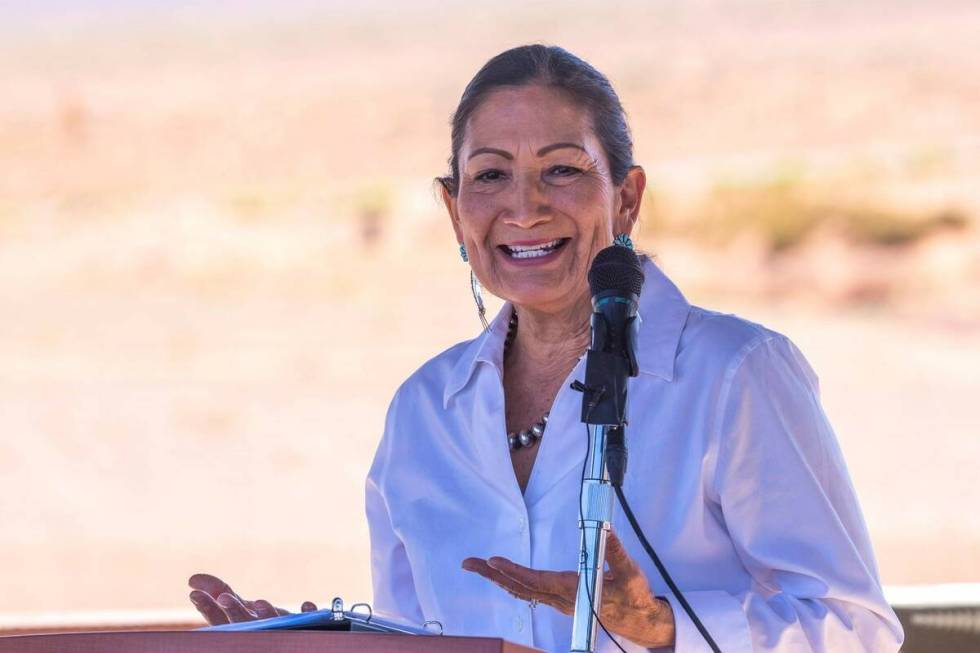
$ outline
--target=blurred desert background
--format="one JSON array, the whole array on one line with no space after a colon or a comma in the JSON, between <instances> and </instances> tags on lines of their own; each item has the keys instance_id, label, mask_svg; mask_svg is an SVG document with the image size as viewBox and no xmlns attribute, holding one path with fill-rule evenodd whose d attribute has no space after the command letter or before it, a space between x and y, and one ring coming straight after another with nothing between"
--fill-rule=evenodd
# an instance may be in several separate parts
<instances>
[{"instance_id":1,"label":"blurred desert background","mask_svg":"<svg viewBox=\"0 0 980 653\"><path fill-rule=\"evenodd\" d=\"M240 593L295 609L301 600L371 599L362 485L390 397L401 380L432 355L479 332L466 274L431 179L446 170L450 115L468 79L493 53L529 41L561 44L608 73L630 114L638 160L651 178L638 245L652 253L693 303L733 312L786 333L800 346L821 378L824 404L842 445L873 537L883 582L891 586L980 581L980 408L980 6L975 2L528 2L311 2L173 3L68 0L0 4L0 612L10 625L35 614L127 610L188 610L186 577L207 570L229 580Z\"/></svg>"}]
</instances>

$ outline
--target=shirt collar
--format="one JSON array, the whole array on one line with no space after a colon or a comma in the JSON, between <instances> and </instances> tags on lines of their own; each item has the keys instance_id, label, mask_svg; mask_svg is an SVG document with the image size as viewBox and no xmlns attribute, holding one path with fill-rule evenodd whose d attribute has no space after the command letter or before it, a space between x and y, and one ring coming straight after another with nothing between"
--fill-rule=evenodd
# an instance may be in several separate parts
<instances>
[{"instance_id":1,"label":"shirt collar","mask_svg":"<svg viewBox=\"0 0 980 653\"><path fill-rule=\"evenodd\" d=\"M643 264L645 280L638 307L641 318L639 329L636 355L640 373L656 376L667 381L673 381L675 359L680 338L688 316L690 305L679 289L660 269L652 260L646 258ZM485 331L466 345L451 372L444 394L444 406L448 406L449 400L465 387L474 374L477 363L488 363L502 375L503 367L503 349L512 308L511 303L506 302Z\"/></svg>"},{"instance_id":2,"label":"shirt collar","mask_svg":"<svg viewBox=\"0 0 980 653\"><path fill-rule=\"evenodd\" d=\"M656 376L671 382L674 377L674 365L681 334L685 327L690 309L690 304L678 288L660 269L651 259L644 257L644 267L645 281L639 302L638 311L642 320L639 328L636 357L640 373Z\"/></svg>"},{"instance_id":3,"label":"shirt collar","mask_svg":"<svg viewBox=\"0 0 980 653\"><path fill-rule=\"evenodd\" d=\"M509 302L505 302L487 329L466 345L451 372L444 394L444 407L448 407L449 400L457 393L464 388L472 376L478 363L487 363L499 370L502 380L503 364L503 350L513 305Z\"/></svg>"}]
</instances>

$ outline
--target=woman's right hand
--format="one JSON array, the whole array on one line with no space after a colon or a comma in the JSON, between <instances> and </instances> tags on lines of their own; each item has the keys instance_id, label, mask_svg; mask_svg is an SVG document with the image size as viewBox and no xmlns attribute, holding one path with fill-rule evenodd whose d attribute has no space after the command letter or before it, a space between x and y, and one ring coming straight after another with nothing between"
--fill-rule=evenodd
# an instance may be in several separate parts
<instances>
[{"instance_id":1,"label":"woman's right hand","mask_svg":"<svg viewBox=\"0 0 980 653\"><path fill-rule=\"evenodd\" d=\"M252 601L243 599L225 582L214 576L207 574L193 574L188 581L191 588L190 599L194 606L202 615L209 625L216 625L267 618L290 614L287 610L281 609L262 599ZM314 603L307 601L301 605L302 612L310 612L318 609Z\"/></svg>"}]
</instances>

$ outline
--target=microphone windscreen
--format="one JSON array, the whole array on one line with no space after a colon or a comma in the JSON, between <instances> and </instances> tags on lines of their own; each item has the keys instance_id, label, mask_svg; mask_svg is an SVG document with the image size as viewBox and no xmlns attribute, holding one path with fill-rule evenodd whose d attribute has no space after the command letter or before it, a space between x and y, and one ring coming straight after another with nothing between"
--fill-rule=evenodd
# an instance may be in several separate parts
<instances>
[{"instance_id":1,"label":"microphone windscreen","mask_svg":"<svg viewBox=\"0 0 980 653\"><path fill-rule=\"evenodd\" d=\"M632 249L617 245L612 245L597 253L588 274L589 285L593 296L606 291L612 290L639 295L645 278L639 258Z\"/></svg>"}]
</instances>

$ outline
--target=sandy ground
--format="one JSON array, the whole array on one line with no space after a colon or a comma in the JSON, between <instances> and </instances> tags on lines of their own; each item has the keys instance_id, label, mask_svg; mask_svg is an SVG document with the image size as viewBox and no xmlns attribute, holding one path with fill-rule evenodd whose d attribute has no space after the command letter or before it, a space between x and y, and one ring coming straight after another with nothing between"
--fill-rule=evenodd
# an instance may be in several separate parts
<instances>
[{"instance_id":1,"label":"sandy ground","mask_svg":"<svg viewBox=\"0 0 980 653\"><path fill-rule=\"evenodd\" d=\"M466 276L428 183L444 166L448 115L466 79L485 57L513 43L541 39L565 43L610 73L631 113L640 156L667 206L681 206L727 174L764 174L791 161L840 182L840 192L913 208L978 207L980 60L974 52L980 12L968 3L927 4L827 3L790 10L759 1L728 10L693 4L685 11L627 2L612 14L575 5L576 13L554 20L555 5L536 5L494 22L472 9L457 15L456 30L440 30L438 10L423 2L412 15L394 9L270 23L253 17L230 27L221 16L88 22L76 15L50 23L23 16L24 30L6 31L0 63L0 475L0 612L185 607L187 575L203 569L227 578L244 593L295 607L302 599L369 599L367 536L361 506L363 481L392 391L424 359L477 332ZM977 229L973 228L898 251L855 251L832 240L815 242L789 261L771 262L749 243L715 250L647 230L640 238L695 303L735 312L784 332L800 345L821 378L825 406L842 444L873 536L883 580L889 584L980 581L980 526L976 470L980 455L980 309ZM871 303L852 301L849 290L885 276L899 289Z\"/></svg>"}]
</instances>

